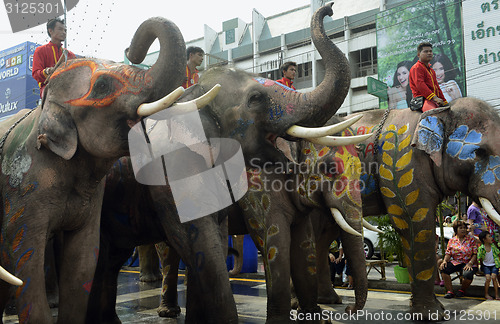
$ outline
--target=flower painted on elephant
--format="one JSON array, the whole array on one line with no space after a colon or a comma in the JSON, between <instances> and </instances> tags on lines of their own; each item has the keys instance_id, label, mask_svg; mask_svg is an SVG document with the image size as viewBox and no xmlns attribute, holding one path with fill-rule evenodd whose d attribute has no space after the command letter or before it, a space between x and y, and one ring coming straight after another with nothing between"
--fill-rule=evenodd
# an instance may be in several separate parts
<instances>
[{"instance_id":1,"label":"flower painted on elephant","mask_svg":"<svg viewBox=\"0 0 500 324\"><path fill-rule=\"evenodd\" d=\"M9 185L15 188L19 187L23 179L23 175L30 169L32 162L32 158L27 152L24 145L17 148L13 155L5 157L2 162L2 173L9 176Z\"/></svg>"},{"instance_id":2,"label":"flower painted on elephant","mask_svg":"<svg viewBox=\"0 0 500 324\"><path fill-rule=\"evenodd\" d=\"M26 225L24 225L20 227L16 233L12 242L12 252L14 253L18 251L21 247L22 244L24 240L26 229Z\"/></svg>"},{"instance_id":3,"label":"flower painted on elephant","mask_svg":"<svg viewBox=\"0 0 500 324\"><path fill-rule=\"evenodd\" d=\"M500 180L500 157L496 156L490 156L486 166L483 161L475 162L475 173L480 175L482 182L487 185L490 184L494 184L496 180Z\"/></svg>"},{"instance_id":4,"label":"flower painted on elephant","mask_svg":"<svg viewBox=\"0 0 500 324\"><path fill-rule=\"evenodd\" d=\"M265 78L260 77L256 77L252 79L266 87L273 86L277 84L278 83L273 80L272 80Z\"/></svg>"},{"instance_id":5,"label":"flower painted on elephant","mask_svg":"<svg viewBox=\"0 0 500 324\"><path fill-rule=\"evenodd\" d=\"M474 130L469 130L467 125L461 125L449 136L449 140L446 151L449 155L453 157L457 157L461 160L475 159L476 156L475 151L479 148L478 144L482 141L482 134L477 132Z\"/></svg>"},{"instance_id":6,"label":"flower painted on elephant","mask_svg":"<svg viewBox=\"0 0 500 324\"><path fill-rule=\"evenodd\" d=\"M86 282L85 282L82 286L84 290L87 294L90 294L91 288L92 288L93 280L91 280Z\"/></svg>"},{"instance_id":7,"label":"flower painted on elephant","mask_svg":"<svg viewBox=\"0 0 500 324\"><path fill-rule=\"evenodd\" d=\"M249 191L262 191L263 189L263 183L261 178L262 176L262 170L260 169L251 169L247 168L247 172L246 170L248 182L248 187Z\"/></svg>"},{"instance_id":8,"label":"flower painted on elephant","mask_svg":"<svg viewBox=\"0 0 500 324\"><path fill-rule=\"evenodd\" d=\"M369 174L365 172L360 175L360 180L362 184L361 187L361 195L363 196L367 196L375 192L376 188L376 183L375 178L373 174Z\"/></svg>"},{"instance_id":9,"label":"flower painted on elephant","mask_svg":"<svg viewBox=\"0 0 500 324\"><path fill-rule=\"evenodd\" d=\"M18 316L19 316L19 323L27 323L29 320L32 310L32 303L29 303L22 306Z\"/></svg>"},{"instance_id":10,"label":"flower painted on elephant","mask_svg":"<svg viewBox=\"0 0 500 324\"><path fill-rule=\"evenodd\" d=\"M15 273L19 273L23 268L26 264L31 258L33 256L34 250L33 248L30 248L21 255L18 259L16 263L15 269Z\"/></svg>"},{"instance_id":11,"label":"flower painted on elephant","mask_svg":"<svg viewBox=\"0 0 500 324\"><path fill-rule=\"evenodd\" d=\"M237 127L230 133L230 137L235 137L235 135L239 135L242 138L244 138L247 131L250 125L254 124L254 121L250 120L244 120L240 118L236 121Z\"/></svg>"},{"instance_id":12,"label":"flower painted on elephant","mask_svg":"<svg viewBox=\"0 0 500 324\"><path fill-rule=\"evenodd\" d=\"M421 120L419 124L420 127L418 133L418 140L421 145L429 149L425 151L429 154L436 151L440 151L443 144L444 128L443 124L439 121L437 117L433 116L428 116Z\"/></svg>"},{"instance_id":13,"label":"flower painted on elephant","mask_svg":"<svg viewBox=\"0 0 500 324\"><path fill-rule=\"evenodd\" d=\"M91 106L97 108L107 107L113 103L118 98L125 93L137 94L146 86L151 85L153 81L151 77L147 74L145 70L138 69L131 66L123 67L123 65L117 65L102 63L102 64L92 61L78 59L68 63L66 67L56 70L50 79L55 79L65 72L76 69L89 68L92 74L88 90L82 97L69 100L65 102L74 106ZM133 80L134 84L129 81Z\"/></svg>"}]
</instances>

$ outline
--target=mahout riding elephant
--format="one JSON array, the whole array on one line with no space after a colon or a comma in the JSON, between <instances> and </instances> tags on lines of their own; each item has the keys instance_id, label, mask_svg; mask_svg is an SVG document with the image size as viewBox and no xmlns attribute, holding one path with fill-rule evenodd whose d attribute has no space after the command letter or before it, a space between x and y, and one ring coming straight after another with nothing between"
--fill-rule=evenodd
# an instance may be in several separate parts
<instances>
[{"instance_id":1,"label":"mahout riding elephant","mask_svg":"<svg viewBox=\"0 0 500 324\"><path fill-rule=\"evenodd\" d=\"M500 217L497 212L500 208L500 145L497 139L500 134L500 118L496 110L483 101L475 98L459 98L451 103L451 108L437 108L424 113L414 112L408 109L390 111L384 118L385 111L379 110L363 112L363 118L353 125L356 133L377 132L380 126L380 135L359 145L360 157L365 169L362 178L365 184L363 192L363 216L389 214L393 225L402 238L411 282L411 312L423 314L423 320L443 319L443 305L434 296L435 254L435 211L439 202L458 191L480 201L491 218L500 225Z\"/></svg>"},{"instance_id":2,"label":"mahout riding elephant","mask_svg":"<svg viewBox=\"0 0 500 324\"><path fill-rule=\"evenodd\" d=\"M151 18L143 23L136 32L127 53L131 62L140 64L152 42L158 37L161 49L158 60L149 71L135 67L104 60L82 58L63 62L51 76L44 92L41 105L27 114L18 114L0 124L1 173L0 182L2 204L0 244L1 254L0 265L22 280L23 284L14 290L6 282L0 282L0 308L2 312L10 294L14 292L20 323L53 323L45 291L44 274L44 256L47 240L56 234L61 234L63 243L59 271L59 301L58 323L84 323L88 300L99 251L99 227L105 175L118 158L128 153L128 134L130 127L140 121L141 105L161 99L181 83L183 78L185 47L183 37L174 23L162 18Z\"/></svg>"}]
</instances>

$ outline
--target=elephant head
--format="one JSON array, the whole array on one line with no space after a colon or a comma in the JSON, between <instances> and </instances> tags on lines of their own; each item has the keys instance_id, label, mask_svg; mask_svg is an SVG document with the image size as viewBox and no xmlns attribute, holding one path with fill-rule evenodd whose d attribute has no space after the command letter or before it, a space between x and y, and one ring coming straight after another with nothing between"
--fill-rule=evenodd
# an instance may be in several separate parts
<instances>
[{"instance_id":1,"label":"elephant head","mask_svg":"<svg viewBox=\"0 0 500 324\"><path fill-rule=\"evenodd\" d=\"M175 24L163 18L157 17L148 19L138 29L126 53L132 63L141 63L152 43L157 37L160 43L160 52L157 62L148 70L109 61L93 59L75 59L61 65L51 76L45 91L42 106L42 113L40 118L38 144L46 147L58 155L68 160L75 154L79 142L81 149L101 158L116 158L125 155L128 151L127 136L131 126L139 121L137 110L140 105L159 99L180 85L183 81L185 48L183 37Z\"/></svg>"},{"instance_id":2,"label":"elephant head","mask_svg":"<svg viewBox=\"0 0 500 324\"><path fill-rule=\"evenodd\" d=\"M275 141L277 137L284 137L290 139L298 139L293 135L288 135L287 130L294 125L307 126L321 126L338 110L347 94L350 83L350 73L348 61L343 53L333 44L324 31L323 17L334 14L330 6L325 6L316 11L311 20L311 34L313 42L321 55L326 69L325 78L315 90L309 93L299 93L274 81L258 77L243 71L220 67L207 70L200 79L199 83L187 89L185 96L180 100L187 100L200 95L217 84L223 85L217 98L207 107L218 121L222 137L234 138L240 142L246 159L257 158L261 161L283 161L283 156L275 147Z\"/></svg>"},{"instance_id":3,"label":"elephant head","mask_svg":"<svg viewBox=\"0 0 500 324\"><path fill-rule=\"evenodd\" d=\"M500 216L498 212L500 208L500 145L497 140L500 133L500 117L496 111L485 102L474 98L461 98L452 103L451 108L434 109L422 115L415 130L414 138L412 144L429 155L434 164L434 168L438 170L436 179L439 187L446 194L461 191L481 203L493 221L500 224Z\"/></svg>"}]
</instances>

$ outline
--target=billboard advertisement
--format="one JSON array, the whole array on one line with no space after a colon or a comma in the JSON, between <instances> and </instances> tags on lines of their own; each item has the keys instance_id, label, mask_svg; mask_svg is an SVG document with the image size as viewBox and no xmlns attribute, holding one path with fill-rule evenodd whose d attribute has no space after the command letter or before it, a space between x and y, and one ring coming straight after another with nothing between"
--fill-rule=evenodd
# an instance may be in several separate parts
<instances>
[{"instance_id":1,"label":"billboard advertisement","mask_svg":"<svg viewBox=\"0 0 500 324\"><path fill-rule=\"evenodd\" d=\"M461 0L426 0L409 2L402 5L379 13L376 22L377 36L378 79L388 85L388 104L391 109L407 108L411 97L411 91L409 85L409 69L417 60L417 45L422 42L430 42L433 46L434 58L430 65L436 72L439 85L448 101L466 95L461 12Z\"/></svg>"},{"instance_id":2,"label":"billboard advertisement","mask_svg":"<svg viewBox=\"0 0 500 324\"><path fill-rule=\"evenodd\" d=\"M500 44L499 40L500 30L500 5L498 0L489 1L481 0L468 0L463 2L463 16L465 53L467 68L467 85L468 95L482 99L486 101L494 107L500 110L500 96L495 90L500 80Z\"/></svg>"},{"instance_id":3,"label":"billboard advertisement","mask_svg":"<svg viewBox=\"0 0 500 324\"><path fill-rule=\"evenodd\" d=\"M25 42L1 51L0 52L0 119L1 119L16 113L18 110L26 108L35 108L39 97L39 89L37 83L32 77L32 62L35 49L38 45L30 42Z\"/></svg>"}]
</instances>

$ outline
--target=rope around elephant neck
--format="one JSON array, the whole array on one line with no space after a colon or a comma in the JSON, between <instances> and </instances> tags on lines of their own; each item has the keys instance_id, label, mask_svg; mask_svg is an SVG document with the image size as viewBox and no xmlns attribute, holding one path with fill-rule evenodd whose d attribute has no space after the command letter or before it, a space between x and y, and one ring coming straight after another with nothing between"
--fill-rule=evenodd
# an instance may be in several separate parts
<instances>
[{"instance_id":1,"label":"rope around elephant neck","mask_svg":"<svg viewBox=\"0 0 500 324\"><path fill-rule=\"evenodd\" d=\"M374 146L373 150L374 158L378 153L378 144L380 135L383 127L387 119L391 109L387 108L379 124L378 123L378 128L375 134Z\"/></svg>"},{"instance_id":2,"label":"rope around elephant neck","mask_svg":"<svg viewBox=\"0 0 500 324\"><path fill-rule=\"evenodd\" d=\"M15 127L30 114L36 109L31 109L23 116L18 120L11 126L0 140L0 156L3 152L3 148L6 140L8 136Z\"/></svg>"}]
</instances>

